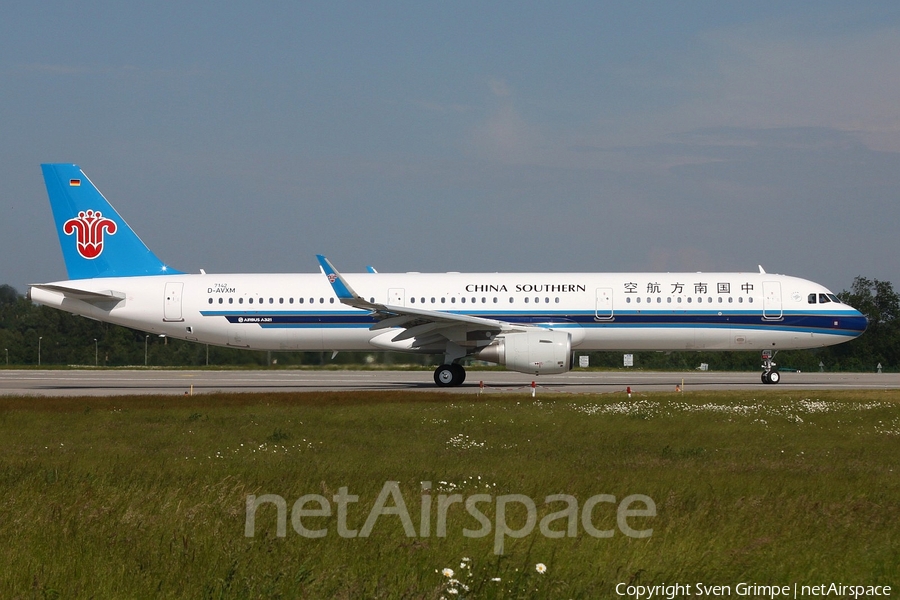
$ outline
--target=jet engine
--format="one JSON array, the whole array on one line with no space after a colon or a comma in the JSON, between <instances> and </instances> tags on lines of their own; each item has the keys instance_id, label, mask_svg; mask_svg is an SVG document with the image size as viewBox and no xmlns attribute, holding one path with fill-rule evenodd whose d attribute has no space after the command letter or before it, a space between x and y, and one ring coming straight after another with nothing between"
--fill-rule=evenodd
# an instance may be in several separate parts
<instances>
[{"instance_id":1,"label":"jet engine","mask_svg":"<svg viewBox=\"0 0 900 600\"><path fill-rule=\"evenodd\" d=\"M572 342L570 333L543 329L538 329L534 331L506 334L498 338L492 343L473 355L475 358L503 365L509 370L536 375L564 373L572 369L573 361Z\"/></svg>"}]
</instances>

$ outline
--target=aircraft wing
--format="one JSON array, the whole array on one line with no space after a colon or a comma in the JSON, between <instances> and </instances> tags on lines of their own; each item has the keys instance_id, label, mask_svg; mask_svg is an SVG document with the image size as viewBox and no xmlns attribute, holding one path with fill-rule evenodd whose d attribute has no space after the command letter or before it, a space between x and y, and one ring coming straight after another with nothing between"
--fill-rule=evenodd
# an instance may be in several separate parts
<instances>
[{"instance_id":1,"label":"aircraft wing","mask_svg":"<svg viewBox=\"0 0 900 600\"><path fill-rule=\"evenodd\" d=\"M316 255L322 270L330 282L335 293L343 304L371 312L378 322L370 328L374 330L397 328L405 329L391 340L395 342L413 339L413 347L421 347L445 339L469 346L483 345L490 342L496 334L525 330L529 326L463 314L399 306L370 302L355 292L346 280L324 255Z\"/></svg>"}]
</instances>

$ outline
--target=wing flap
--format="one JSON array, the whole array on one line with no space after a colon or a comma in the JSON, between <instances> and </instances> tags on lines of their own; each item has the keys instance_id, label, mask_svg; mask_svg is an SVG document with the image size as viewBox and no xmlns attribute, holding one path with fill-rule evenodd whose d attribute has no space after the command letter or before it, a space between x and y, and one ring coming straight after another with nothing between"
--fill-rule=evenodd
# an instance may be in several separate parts
<instances>
[{"instance_id":1,"label":"wing flap","mask_svg":"<svg viewBox=\"0 0 900 600\"><path fill-rule=\"evenodd\" d=\"M429 322L407 328L392 339L393 342L398 342L423 336L434 333L449 326L445 324L434 322Z\"/></svg>"}]
</instances>

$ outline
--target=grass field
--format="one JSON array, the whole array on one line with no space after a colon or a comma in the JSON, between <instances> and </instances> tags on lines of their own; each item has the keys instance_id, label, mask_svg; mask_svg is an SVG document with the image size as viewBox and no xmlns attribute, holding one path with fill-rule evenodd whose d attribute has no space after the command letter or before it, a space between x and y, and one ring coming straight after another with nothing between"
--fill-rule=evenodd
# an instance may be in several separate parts
<instances>
[{"instance_id":1,"label":"grass field","mask_svg":"<svg viewBox=\"0 0 900 600\"><path fill-rule=\"evenodd\" d=\"M68 398L0 398L0 486L4 499L0 522L0 598L451 598L614 598L616 584L822 584L899 585L900 581L900 397L897 392L807 392L761 391L587 396L563 395L478 397L423 393L218 394L186 397ZM525 503L510 501L501 521L496 499L514 494L532 498L540 521L570 505L544 499L559 493L576 499L576 519L557 516L548 529L576 536L546 537L537 523L529 534ZM627 516L626 526L653 533L643 538L625 536L617 518L617 503L638 493L655 503L656 516ZM275 504L259 504L251 537L247 535L248 497L281 496L287 508L285 536L279 536ZM296 531L291 508L304 495L318 495L330 502L330 516L311 516L320 505L315 500L302 505L296 519L308 530L326 530L322 538L305 537ZM485 528L462 503L478 493L491 499L477 506L493 529L484 537L466 537L462 531ZM582 518L586 500L599 494L613 495L595 504L587 524L612 536L590 536ZM383 491L392 492L367 537L359 535ZM502 536L503 554L496 554L496 525L502 521L523 537ZM406 532L397 502L400 495L414 529ZM446 535L439 536L439 503L445 503ZM341 488L360 499L338 508ZM340 519L357 537L340 536ZM446 505L455 493L463 502Z\"/></svg>"}]
</instances>

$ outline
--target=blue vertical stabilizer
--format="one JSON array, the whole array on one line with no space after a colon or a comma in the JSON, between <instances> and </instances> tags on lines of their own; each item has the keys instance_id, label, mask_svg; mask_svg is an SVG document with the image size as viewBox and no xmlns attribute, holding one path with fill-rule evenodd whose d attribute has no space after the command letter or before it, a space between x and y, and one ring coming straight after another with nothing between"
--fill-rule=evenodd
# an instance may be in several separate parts
<instances>
[{"instance_id":1,"label":"blue vertical stabilizer","mask_svg":"<svg viewBox=\"0 0 900 600\"><path fill-rule=\"evenodd\" d=\"M162 262L140 239L97 189L78 166L73 164L42 164L42 170L69 279L77 279L174 274L181 273Z\"/></svg>"}]
</instances>

